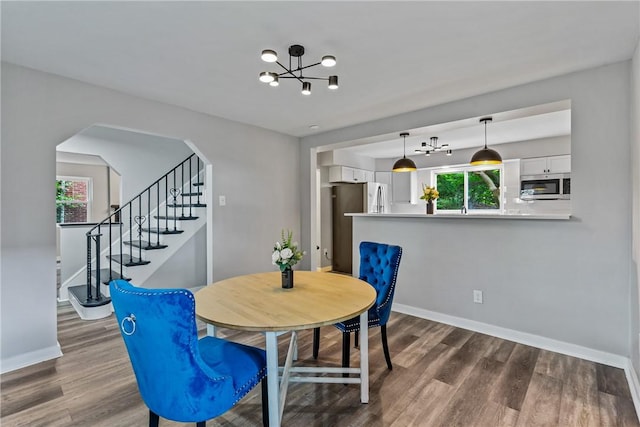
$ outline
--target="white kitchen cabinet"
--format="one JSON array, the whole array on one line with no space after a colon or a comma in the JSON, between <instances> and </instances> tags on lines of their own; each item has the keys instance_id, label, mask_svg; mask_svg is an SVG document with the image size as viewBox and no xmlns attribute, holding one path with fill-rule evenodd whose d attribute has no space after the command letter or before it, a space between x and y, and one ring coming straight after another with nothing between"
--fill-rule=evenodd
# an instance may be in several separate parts
<instances>
[{"instance_id":1,"label":"white kitchen cabinet","mask_svg":"<svg viewBox=\"0 0 640 427\"><path fill-rule=\"evenodd\" d=\"M571 155L562 155L560 156L541 157L537 158L521 159L520 163L521 165L521 175L536 175L554 173L569 173L571 170Z\"/></svg>"},{"instance_id":2,"label":"white kitchen cabinet","mask_svg":"<svg viewBox=\"0 0 640 427\"><path fill-rule=\"evenodd\" d=\"M354 168L345 166L332 166L329 170L329 182L343 182L354 183L373 182L374 175L372 171L368 171L361 169Z\"/></svg>"},{"instance_id":3,"label":"white kitchen cabinet","mask_svg":"<svg viewBox=\"0 0 640 427\"><path fill-rule=\"evenodd\" d=\"M390 186L391 186L392 180L392 172L381 171L377 171L376 173L375 171L375 182L386 184Z\"/></svg>"},{"instance_id":4,"label":"white kitchen cabinet","mask_svg":"<svg viewBox=\"0 0 640 427\"><path fill-rule=\"evenodd\" d=\"M366 171L359 169L353 169L353 178L354 182L367 182L366 175Z\"/></svg>"},{"instance_id":5,"label":"white kitchen cabinet","mask_svg":"<svg viewBox=\"0 0 640 427\"><path fill-rule=\"evenodd\" d=\"M366 182L376 182L375 179L375 175L374 171L371 171L365 170Z\"/></svg>"},{"instance_id":6,"label":"white kitchen cabinet","mask_svg":"<svg viewBox=\"0 0 640 427\"><path fill-rule=\"evenodd\" d=\"M549 173L571 173L571 155L564 155L562 156L558 156L548 157L548 167Z\"/></svg>"},{"instance_id":7,"label":"white kitchen cabinet","mask_svg":"<svg viewBox=\"0 0 640 427\"><path fill-rule=\"evenodd\" d=\"M415 204L417 199L416 182L416 171L411 172L396 172L391 174L392 181L391 190L393 203L408 203Z\"/></svg>"}]
</instances>

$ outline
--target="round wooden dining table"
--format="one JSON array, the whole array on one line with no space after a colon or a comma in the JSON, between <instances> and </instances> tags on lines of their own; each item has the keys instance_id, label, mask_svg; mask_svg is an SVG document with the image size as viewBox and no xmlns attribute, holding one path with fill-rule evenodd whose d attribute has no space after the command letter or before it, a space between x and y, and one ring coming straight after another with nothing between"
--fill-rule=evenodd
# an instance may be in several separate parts
<instances>
[{"instance_id":1,"label":"round wooden dining table","mask_svg":"<svg viewBox=\"0 0 640 427\"><path fill-rule=\"evenodd\" d=\"M376 290L366 282L350 276L324 272L294 271L294 288L282 289L280 272L260 273L234 277L216 282L196 292L196 316L209 325L247 331L258 331L265 334L267 361L267 379L269 410L269 426L280 426L288 382L360 383L361 403L367 403L369 398L368 383L368 328L360 328L360 364L359 368L292 366L297 350L297 336L296 331L330 325L359 316L361 325L368 325L368 309L375 303ZM278 352L277 337L287 332L292 332L286 361L283 367L278 367ZM338 374L355 373L358 377L327 376L327 374ZM208 333L215 334L213 326ZM302 374L294 377L290 373Z\"/></svg>"}]
</instances>

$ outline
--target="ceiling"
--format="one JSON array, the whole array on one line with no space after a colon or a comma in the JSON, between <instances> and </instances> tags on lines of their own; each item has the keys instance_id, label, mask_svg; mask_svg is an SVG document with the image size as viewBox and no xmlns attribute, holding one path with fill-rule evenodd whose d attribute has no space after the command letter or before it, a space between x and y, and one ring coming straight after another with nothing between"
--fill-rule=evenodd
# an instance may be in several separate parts
<instances>
[{"instance_id":1,"label":"ceiling","mask_svg":"<svg viewBox=\"0 0 640 427\"><path fill-rule=\"evenodd\" d=\"M567 100L510 111L492 114L483 117L491 117L491 121L487 122L487 144L493 148L500 144L527 141L571 135L571 116L570 101ZM448 148L455 151L484 145L485 129L484 124L479 121L480 117L433 125L411 130L406 138L406 156L423 155L423 152L416 152L416 149L422 149L422 142L430 143L430 137L438 137L437 145L448 144ZM372 158L396 158L402 155L404 139L398 134L392 135L379 135L359 141L349 141L341 144L335 151L345 151L349 153Z\"/></svg>"},{"instance_id":2,"label":"ceiling","mask_svg":"<svg viewBox=\"0 0 640 427\"><path fill-rule=\"evenodd\" d=\"M300 137L361 123L541 79L631 58L639 36L640 9L638 1L502 2L361 2L269 2L190 2L116 2L20 2L2 1L2 60L194 110ZM340 89L330 92L323 81L314 83L311 96L301 96L299 83L287 79L276 89L257 81L260 71L277 71L259 58L261 50L271 48L286 60L287 47L292 44L302 44L307 50L302 62L307 65L330 53L339 61L330 73L340 75ZM319 66L314 74L325 76L327 70Z\"/></svg>"}]
</instances>

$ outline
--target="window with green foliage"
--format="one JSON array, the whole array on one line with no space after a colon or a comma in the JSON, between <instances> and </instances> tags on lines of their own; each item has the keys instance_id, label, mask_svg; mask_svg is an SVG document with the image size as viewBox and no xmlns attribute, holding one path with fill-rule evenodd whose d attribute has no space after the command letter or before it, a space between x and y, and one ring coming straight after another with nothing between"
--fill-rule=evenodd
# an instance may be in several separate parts
<instances>
[{"instance_id":1,"label":"window with green foliage","mask_svg":"<svg viewBox=\"0 0 640 427\"><path fill-rule=\"evenodd\" d=\"M436 173L436 187L439 193L439 197L436 201L436 208L439 210L460 210L464 203L464 172L452 172L448 173Z\"/></svg>"},{"instance_id":2,"label":"window with green foliage","mask_svg":"<svg viewBox=\"0 0 640 427\"><path fill-rule=\"evenodd\" d=\"M502 192L501 179L502 168L491 167L487 168L470 167L458 169L454 171L449 169L445 171L434 173L436 186L440 196L436 201L436 209L442 211L461 211L464 207L468 212L475 211L499 210Z\"/></svg>"},{"instance_id":3,"label":"window with green foliage","mask_svg":"<svg viewBox=\"0 0 640 427\"><path fill-rule=\"evenodd\" d=\"M89 178L83 178L58 177L56 181L56 223L67 223L88 222L88 216L91 186Z\"/></svg>"}]
</instances>

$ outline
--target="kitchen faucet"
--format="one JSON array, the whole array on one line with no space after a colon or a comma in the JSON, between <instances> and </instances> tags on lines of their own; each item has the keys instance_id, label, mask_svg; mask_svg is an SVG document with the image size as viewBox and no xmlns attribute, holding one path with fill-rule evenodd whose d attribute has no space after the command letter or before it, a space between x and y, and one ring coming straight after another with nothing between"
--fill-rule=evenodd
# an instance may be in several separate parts
<instances>
[{"instance_id":1,"label":"kitchen faucet","mask_svg":"<svg viewBox=\"0 0 640 427\"><path fill-rule=\"evenodd\" d=\"M463 205L461 208L461 214L467 214L467 210L466 206Z\"/></svg>"}]
</instances>

